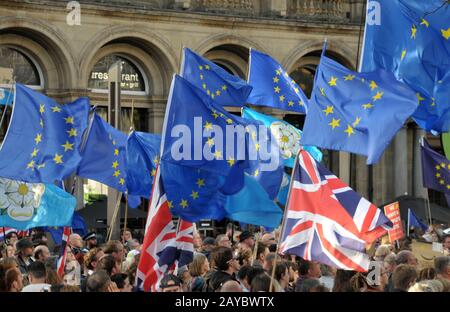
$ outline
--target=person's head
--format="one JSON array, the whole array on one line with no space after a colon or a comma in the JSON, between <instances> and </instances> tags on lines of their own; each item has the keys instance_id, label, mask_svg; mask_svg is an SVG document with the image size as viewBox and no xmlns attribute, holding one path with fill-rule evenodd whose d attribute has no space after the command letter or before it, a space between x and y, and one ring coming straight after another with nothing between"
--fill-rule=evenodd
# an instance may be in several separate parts
<instances>
[{"instance_id":1,"label":"person's head","mask_svg":"<svg viewBox=\"0 0 450 312\"><path fill-rule=\"evenodd\" d=\"M445 234L447 235L444 235L442 240L444 249L446 249L450 251L450 234Z\"/></svg>"},{"instance_id":2,"label":"person's head","mask_svg":"<svg viewBox=\"0 0 450 312\"><path fill-rule=\"evenodd\" d=\"M162 279L160 284L160 288L162 292L182 292L182 281L176 276L172 274L166 274Z\"/></svg>"},{"instance_id":3,"label":"person's head","mask_svg":"<svg viewBox=\"0 0 450 312\"><path fill-rule=\"evenodd\" d=\"M250 292L269 292L270 285L271 281L271 279L265 272L254 277L251 283Z\"/></svg>"},{"instance_id":4,"label":"person's head","mask_svg":"<svg viewBox=\"0 0 450 312\"><path fill-rule=\"evenodd\" d=\"M228 235L225 234L221 234L216 237L216 245L219 247L224 247L231 248L232 246L231 240L229 239Z\"/></svg>"},{"instance_id":5,"label":"person's head","mask_svg":"<svg viewBox=\"0 0 450 312\"><path fill-rule=\"evenodd\" d=\"M40 261L36 261L31 263L28 267L29 278L30 284L34 284L45 283L46 279L46 268L44 263Z\"/></svg>"},{"instance_id":6,"label":"person's head","mask_svg":"<svg viewBox=\"0 0 450 312\"><path fill-rule=\"evenodd\" d=\"M230 281L225 282L220 289L219 293L220 292L242 292L242 289L239 283L233 280L228 280Z\"/></svg>"},{"instance_id":7,"label":"person's head","mask_svg":"<svg viewBox=\"0 0 450 312\"><path fill-rule=\"evenodd\" d=\"M2 247L2 251L1 256L3 258L14 257L15 253L15 247L11 244L9 242L9 244L1 246Z\"/></svg>"},{"instance_id":8,"label":"person's head","mask_svg":"<svg viewBox=\"0 0 450 312\"><path fill-rule=\"evenodd\" d=\"M414 266L416 266L418 265L418 261L414 254L411 251L407 250L403 250L399 252L396 257L396 264L398 265L402 264L406 264Z\"/></svg>"},{"instance_id":9,"label":"person's head","mask_svg":"<svg viewBox=\"0 0 450 312\"><path fill-rule=\"evenodd\" d=\"M123 245L120 241L114 240L112 240L107 242L105 247L103 249L104 253L107 254L112 255L117 262L122 262L123 259L125 254L125 249Z\"/></svg>"},{"instance_id":10,"label":"person's head","mask_svg":"<svg viewBox=\"0 0 450 312\"><path fill-rule=\"evenodd\" d=\"M203 250L208 252L212 250L215 246L216 244L216 240L214 238L210 237L206 237L203 241Z\"/></svg>"},{"instance_id":11,"label":"person's head","mask_svg":"<svg viewBox=\"0 0 450 312\"><path fill-rule=\"evenodd\" d=\"M110 285L111 281L110 277L106 271L102 270L98 270L88 277L86 283L86 291L89 292L106 292L109 285Z\"/></svg>"},{"instance_id":12,"label":"person's head","mask_svg":"<svg viewBox=\"0 0 450 312\"><path fill-rule=\"evenodd\" d=\"M272 253L267 253L265 257L264 256L264 260L262 263L263 269L270 274L273 268L274 260L275 262L276 255L273 251Z\"/></svg>"},{"instance_id":13,"label":"person's head","mask_svg":"<svg viewBox=\"0 0 450 312\"><path fill-rule=\"evenodd\" d=\"M83 248L83 241L82 237L78 234L76 233L72 233L69 237L69 243L71 247L80 249Z\"/></svg>"},{"instance_id":14,"label":"person's head","mask_svg":"<svg viewBox=\"0 0 450 312\"><path fill-rule=\"evenodd\" d=\"M286 288L289 283L290 279L289 269L287 263L285 262L280 262L276 264L275 271L275 278L279 283L282 287L282 288Z\"/></svg>"},{"instance_id":15,"label":"person's head","mask_svg":"<svg viewBox=\"0 0 450 312\"><path fill-rule=\"evenodd\" d=\"M200 253L196 253L193 258L193 262L189 264L189 271L191 276L193 277L202 276L209 271L210 267L209 266L209 262L207 258L204 254Z\"/></svg>"},{"instance_id":16,"label":"person's head","mask_svg":"<svg viewBox=\"0 0 450 312\"><path fill-rule=\"evenodd\" d=\"M424 268L419 272L418 281L429 280L431 280L435 278L436 276L436 272L434 268L428 267L426 268Z\"/></svg>"},{"instance_id":17,"label":"person's head","mask_svg":"<svg viewBox=\"0 0 450 312\"><path fill-rule=\"evenodd\" d=\"M27 238L24 238L16 242L16 248L19 254L23 257L28 257L32 256L33 252L33 245L31 241Z\"/></svg>"},{"instance_id":18,"label":"person's head","mask_svg":"<svg viewBox=\"0 0 450 312\"><path fill-rule=\"evenodd\" d=\"M115 274L110 277L111 281L116 283L117 286L121 293L122 292L131 292L132 290L132 286L130 283L128 275L124 273L118 273L120 274Z\"/></svg>"},{"instance_id":19,"label":"person's head","mask_svg":"<svg viewBox=\"0 0 450 312\"><path fill-rule=\"evenodd\" d=\"M239 270L236 276L238 280L243 286L244 287L248 290L250 289L250 285L248 281L248 274L252 267L249 265L243 265Z\"/></svg>"},{"instance_id":20,"label":"person's head","mask_svg":"<svg viewBox=\"0 0 450 312\"><path fill-rule=\"evenodd\" d=\"M85 263L87 269L91 270L95 270L97 266L98 262L101 257L103 257L104 253L102 249L98 247L97 247L90 249L88 253L84 255L84 265Z\"/></svg>"},{"instance_id":21,"label":"person's head","mask_svg":"<svg viewBox=\"0 0 450 312\"><path fill-rule=\"evenodd\" d=\"M252 256L253 254L251 249L246 249L239 251L237 258L238 258L238 261L241 266L244 265L249 265L251 264Z\"/></svg>"},{"instance_id":22,"label":"person's head","mask_svg":"<svg viewBox=\"0 0 450 312\"><path fill-rule=\"evenodd\" d=\"M132 234L128 229L124 229L126 230L123 230L121 237L122 238L122 242L125 243L129 241L133 238L132 235Z\"/></svg>"},{"instance_id":23,"label":"person's head","mask_svg":"<svg viewBox=\"0 0 450 312\"><path fill-rule=\"evenodd\" d=\"M47 246L42 245L38 245L34 250L34 256L35 260L39 260L40 261L45 262L48 257L50 257L50 252Z\"/></svg>"},{"instance_id":24,"label":"person's head","mask_svg":"<svg viewBox=\"0 0 450 312\"><path fill-rule=\"evenodd\" d=\"M23 278L21 273L19 269L17 268L9 268L5 273L4 279L5 281L5 291L10 292L19 292L22 290L23 286Z\"/></svg>"},{"instance_id":25,"label":"person's head","mask_svg":"<svg viewBox=\"0 0 450 312\"><path fill-rule=\"evenodd\" d=\"M48 241L47 237L45 232L37 232L37 233L33 235L33 241L39 241L45 243L49 242Z\"/></svg>"},{"instance_id":26,"label":"person's head","mask_svg":"<svg viewBox=\"0 0 450 312\"><path fill-rule=\"evenodd\" d=\"M97 263L96 270L102 270L106 272L109 276L111 276L115 274L120 273L120 263L118 263L112 255L106 255L102 256Z\"/></svg>"},{"instance_id":27,"label":"person's head","mask_svg":"<svg viewBox=\"0 0 450 312\"><path fill-rule=\"evenodd\" d=\"M132 240L128 241L128 248L131 250L138 250L140 249L140 245L139 240L135 239L130 239Z\"/></svg>"},{"instance_id":28,"label":"person's head","mask_svg":"<svg viewBox=\"0 0 450 312\"><path fill-rule=\"evenodd\" d=\"M97 247L97 240L96 233L94 232L88 232L83 238L83 239L85 242L87 248L90 249Z\"/></svg>"},{"instance_id":29,"label":"person's head","mask_svg":"<svg viewBox=\"0 0 450 312\"><path fill-rule=\"evenodd\" d=\"M314 261L301 260L299 266L299 275L301 276L305 276L303 277L313 279L315 278L317 279L321 277L321 273L320 264Z\"/></svg>"},{"instance_id":30,"label":"person's head","mask_svg":"<svg viewBox=\"0 0 450 312\"><path fill-rule=\"evenodd\" d=\"M193 241L194 247L195 249L200 250L202 247L202 239L200 233L198 231L194 231L193 237Z\"/></svg>"},{"instance_id":31,"label":"person's head","mask_svg":"<svg viewBox=\"0 0 450 312\"><path fill-rule=\"evenodd\" d=\"M273 233L264 233L261 238L261 242L268 246L273 245L271 244L276 244L276 242L275 237Z\"/></svg>"},{"instance_id":32,"label":"person's head","mask_svg":"<svg viewBox=\"0 0 450 312\"><path fill-rule=\"evenodd\" d=\"M435 270L438 277L450 280L450 256L442 256L434 258L434 262Z\"/></svg>"},{"instance_id":33,"label":"person's head","mask_svg":"<svg viewBox=\"0 0 450 312\"><path fill-rule=\"evenodd\" d=\"M241 244L242 245L248 248L253 249L255 243L254 236L251 232L247 231L243 231L239 236L239 241Z\"/></svg>"},{"instance_id":34,"label":"person's head","mask_svg":"<svg viewBox=\"0 0 450 312\"><path fill-rule=\"evenodd\" d=\"M289 282L294 282L297 280L298 276L298 268L297 264L298 263L291 261L286 262L286 263L289 269ZM334 274L335 276L335 271Z\"/></svg>"},{"instance_id":35,"label":"person's head","mask_svg":"<svg viewBox=\"0 0 450 312\"><path fill-rule=\"evenodd\" d=\"M298 289L296 289L296 292L311 292L311 289L321 285L318 279L314 278L308 278L304 280Z\"/></svg>"},{"instance_id":36,"label":"person's head","mask_svg":"<svg viewBox=\"0 0 450 312\"><path fill-rule=\"evenodd\" d=\"M64 284L62 283L64 282L62 277L58 275L55 269L49 268L46 264L46 283L52 285Z\"/></svg>"},{"instance_id":37,"label":"person's head","mask_svg":"<svg viewBox=\"0 0 450 312\"><path fill-rule=\"evenodd\" d=\"M405 264L399 264L395 269L392 276L392 280L394 288L401 290L406 291L414 284L417 278L417 274L416 267L411 265Z\"/></svg>"},{"instance_id":38,"label":"person's head","mask_svg":"<svg viewBox=\"0 0 450 312\"><path fill-rule=\"evenodd\" d=\"M396 266L396 255L394 254L389 254L384 258L383 265L386 270L390 273L392 273L394 270Z\"/></svg>"},{"instance_id":39,"label":"person's head","mask_svg":"<svg viewBox=\"0 0 450 312\"><path fill-rule=\"evenodd\" d=\"M333 287L332 292L352 292L353 290L350 283L351 278L358 272L348 270L338 269L336 272L336 274Z\"/></svg>"},{"instance_id":40,"label":"person's head","mask_svg":"<svg viewBox=\"0 0 450 312\"><path fill-rule=\"evenodd\" d=\"M375 262L376 261L384 261L385 257L390 254L391 254L391 249L390 245L381 245L376 249L374 257Z\"/></svg>"},{"instance_id":41,"label":"person's head","mask_svg":"<svg viewBox=\"0 0 450 312\"><path fill-rule=\"evenodd\" d=\"M444 288L443 284L438 280L425 280L417 282L408 289L408 292L443 292Z\"/></svg>"},{"instance_id":42,"label":"person's head","mask_svg":"<svg viewBox=\"0 0 450 312\"><path fill-rule=\"evenodd\" d=\"M257 246L256 259L257 260L261 263L263 263L266 257L269 253L269 249L268 249L267 245L261 242L259 242Z\"/></svg>"},{"instance_id":43,"label":"person's head","mask_svg":"<svg viewBox=\"0 0 450 312\"><path fill-rule=\"evenodd\" d=\"M232 273L236 272L240 269L239 263L235 257L234 258L233 252L231 248L223 247L218 247L215 251L216 256L215 257L215 263L216 267L220 270L225 271Z\"/></svg>"},{"instance_id":44,"label":"person's head","mask_svg":"<svg viewBox=\"0 0 450 312\"><path fill-rule=\"evenodd\" d=\"M265 274L265 272L263 268L259 266L254 266L249 268L247 275L247 279L248 285L250 285L251 286L253 279L257 276L261 274Z\"/></svg>"},{"instance_id":45,"label":"person's head","mask_svg":"<svg viewBox=\"0 0 450 312\"><path fill-rule=\"evenodd\" d=\"M14 232L8 232L10 233L6 234L5 239L6 237L7 242L13 245L18 241L18 236L17 232L13 231Z\"/></svg>"}]
</instances>

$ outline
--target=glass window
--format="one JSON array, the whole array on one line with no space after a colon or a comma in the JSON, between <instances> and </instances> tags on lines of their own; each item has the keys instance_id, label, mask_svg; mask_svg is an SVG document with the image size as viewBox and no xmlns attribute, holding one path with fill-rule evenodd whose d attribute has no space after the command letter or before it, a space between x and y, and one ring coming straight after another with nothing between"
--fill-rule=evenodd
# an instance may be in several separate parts
<instances>
[{"instance_id":1,"label":"glass window","mask_svg":"<svg viewBox=\"0 0 450 312\"><path fill-rule=\"evenodd\" d=\"M30 86L41 86L41 81L40 77L39 72L36 66L27 55L16 49L4 46L0 46L0 68L5 69L13 69L13 76L18 83Z\"/></svg>"},{"instance_id":2,"label":"glass window","mask_svg":"<svg viewBox=\"0 0 450 312\"><path fill-rule=\"evenodd\" d=\"M98 61L94 66L90 74L88 85L92 89L100 89L108 90L108 70L112 65L118 61L122 62L121 85L122 91L132 91L145 92L146 90L145 81L142 73L137 66L127 59L121 56L114 54L103 57L100 61Z\"/></svg>"}]
</instances>

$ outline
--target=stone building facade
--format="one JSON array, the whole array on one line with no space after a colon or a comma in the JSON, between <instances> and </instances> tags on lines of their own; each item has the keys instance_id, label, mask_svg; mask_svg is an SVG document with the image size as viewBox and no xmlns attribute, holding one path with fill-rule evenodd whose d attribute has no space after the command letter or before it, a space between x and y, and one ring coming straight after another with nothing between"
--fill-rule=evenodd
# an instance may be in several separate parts
<instances>
[{"instance_id":1,"label":"stone building facade","mask_svg":"<svg viewBox=\"0 0 450 312\"><path fill-rule=\"evenodd\" d=\"M137 130L152 132L161 132L166 102L173 73L179 72L182 47L188 47L218 64L234 74L246 79L248 64L248 51L250 47L269 54L278 60L297 82L309 93L324 39L328 40L328 55L349 68L356 69L362 40L364 8L364 0L130 0L81 0L76 3L58 0L2 0L0 4L0 67L14 66L17 81L31 85L61 102L68 102L80 96L89 96L93 104L106 108L108 100L104 82L107 66L117 60L122 60L127 71L123 77L122 105L123 109L122 130L129 129L132 101L135 108L134 123ZM326 161L330 168L359 192L379 205L406 193L427 198L427 192L421 185L420 151L418 140L424 133L411 123L402 128L378 164L371 169L365 165L365 158L345 153L326 152ZM263 111L301 126L304 116L264 108Z\"/></svg>"}]
</instances>

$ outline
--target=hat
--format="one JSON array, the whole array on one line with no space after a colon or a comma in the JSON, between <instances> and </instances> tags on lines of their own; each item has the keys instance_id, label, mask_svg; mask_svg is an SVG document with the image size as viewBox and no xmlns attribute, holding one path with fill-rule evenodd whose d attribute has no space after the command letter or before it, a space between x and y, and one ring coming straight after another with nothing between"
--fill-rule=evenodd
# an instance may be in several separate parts
<instances>
[{"instance_id":1,"label":"hat","mask_svg":"<svg viewBox=\"0 0 450 312\"><path fill-rule=\"evenodd\" d=\"M203 245L215 245L216 243L215 239L211 237L206 237L203 241Z\"/></svg>"},{"instance_id":2,"label":"hat","mask_svg":"<svg viewBox=\"0 0 450 312\"><path fill-rule=\"evenodd\" d=\"M24 238L20 240L16 243L16 246L17 250L22 250L26 248L31 248L33 247L33 243L27 238Z\"/></svg>"},{"instance_id":3,"label":"hat","mask_svg":"<svg viewBox=\"0 0 450 312\"><path fill-rule=\"evenodd\" d=\"M92 239L96 239L96 233L94 232L90 232L86 234L83 238L84 242L85 241Z\"/></svg>"},{"instance_id":4,"label":"hat","mask_svg":"<svg viewBox=\"0 0 450 312\"><path fill-rule=\"evenodd\" d=\"M161 289L176 286L181 286L182 283L180 279L176 276L172 274L166 274L161 281L160 286Z\"/></svg>"},{"instance_id":5,"label":"hat","mask_svg":"<svg viewBox=\"0 0 450 312\"><path fill-rule=\"evenodd\" d=\"M248 238L253 238L254 236L251 232L247 231L243 231L240 235L239 238L239 242L242 242Z\"/></svg>"}]
</instances>

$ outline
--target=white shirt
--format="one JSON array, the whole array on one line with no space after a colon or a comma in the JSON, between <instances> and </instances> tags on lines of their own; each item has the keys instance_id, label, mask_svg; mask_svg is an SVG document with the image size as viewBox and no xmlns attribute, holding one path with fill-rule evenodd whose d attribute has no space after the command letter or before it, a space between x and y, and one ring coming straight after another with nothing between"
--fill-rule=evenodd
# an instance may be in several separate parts
<instances>
[{"instance_id":1,"label":"white shirt","mask_svg":"<svg viewBox=\"0 0 450 312\"><path fill-rule=\"evenodd\" d=\"M22 290L22 292L42 292L44 288L50 290L51 285L49 284L43 283L39 283L37 284L32 284L25 286Z\"/></svg>"}]
</instances>

